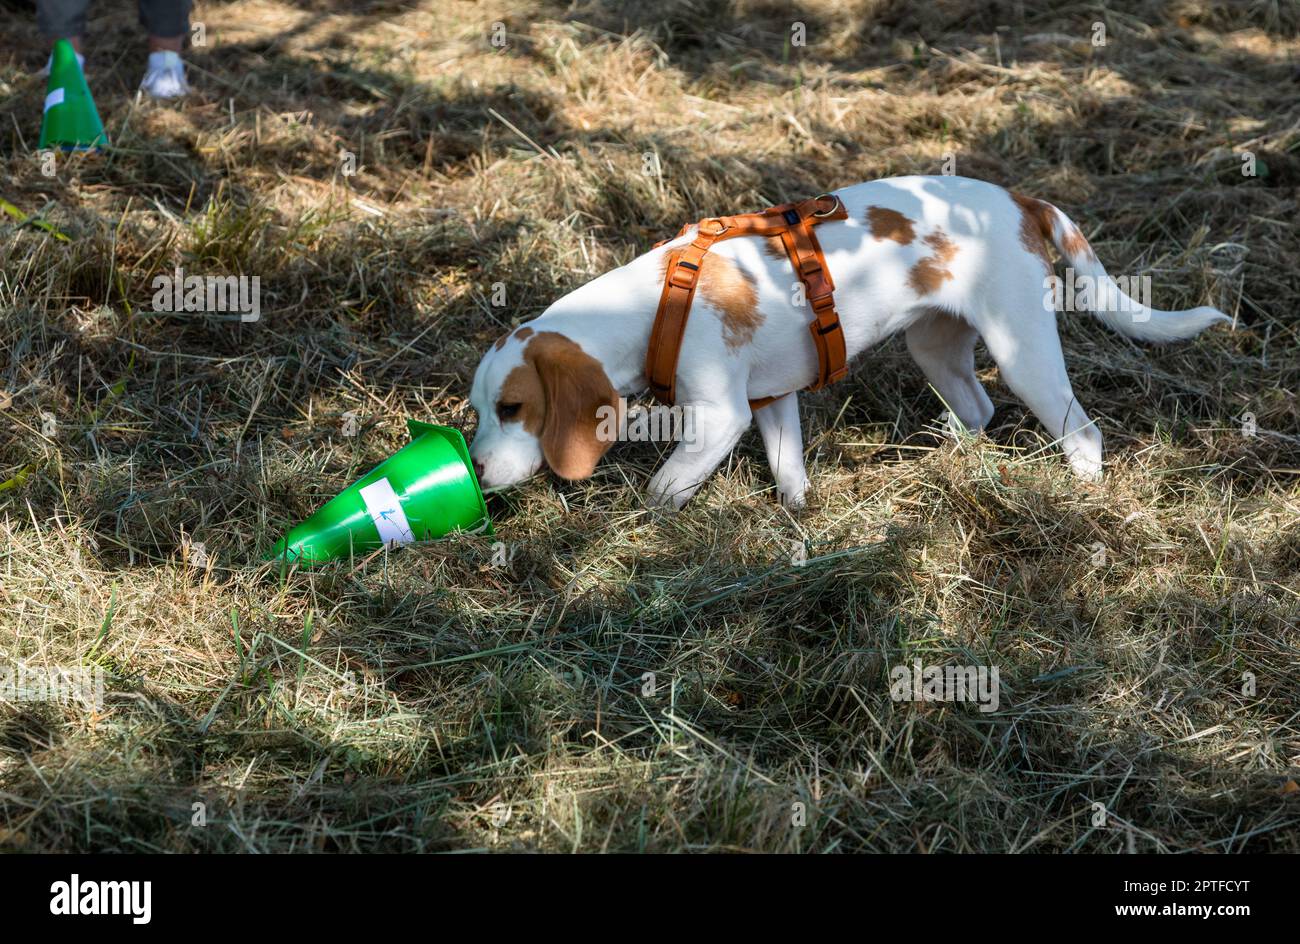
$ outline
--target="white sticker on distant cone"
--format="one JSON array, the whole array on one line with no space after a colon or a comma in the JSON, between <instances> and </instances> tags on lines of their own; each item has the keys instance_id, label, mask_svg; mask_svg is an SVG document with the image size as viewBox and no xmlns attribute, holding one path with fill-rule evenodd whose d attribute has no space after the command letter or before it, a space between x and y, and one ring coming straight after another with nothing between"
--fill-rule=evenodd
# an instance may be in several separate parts
<instances>
[{"instance_id":1,"label":"white sticker on distant cone","mask_svg":"<svg viewBox=\"0 0 1300 944\"><path fill-rule=\"evenodd\" d=\"M384 545L412 543L415 539L407 518L396 493L387 478L383 478L360 489L360 495Z\"/></svg>"},{"instance_id":2,"label":"white sticker on distant cone","mask_svg":"<svg viewBox=\"0 0 1300 944\"><path fill-rule=\"evenodd\" d=\"M44 110L47 111L51 108L64 102L65 98L65 89L61 87L55 89L47 94L45 101Z\"/></svg>"}]
</instances>

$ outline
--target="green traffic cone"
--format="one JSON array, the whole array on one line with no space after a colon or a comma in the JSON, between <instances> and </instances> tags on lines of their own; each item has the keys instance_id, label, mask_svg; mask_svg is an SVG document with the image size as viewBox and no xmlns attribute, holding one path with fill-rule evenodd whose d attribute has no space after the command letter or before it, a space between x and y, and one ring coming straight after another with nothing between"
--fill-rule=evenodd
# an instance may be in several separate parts
<instances>
[{"instance_id":1,"label":"green traffic cone","mask_svg":"<svg viewBox=\"0 0 1300 944\"><path fill-rule=\"evenodd\" d=\"M412 442L339 494L278 542L266 557L309 565L371 552L383 546L437 538L457 530L492 530L489 517L463 436L456 429L407 420Z\"/></svg>"},{"instance_id":2,"label":"green traffic cone","mask_svg":"<svg viewBox=\"0 0 1300 944\"><path fill-rule=\"evenodd\" d=\"M97 150L108 146L109 142L72 44L67 39L60 39L55 44L52 56L39 145L40 149L59 148L66 151L80 151Z\"/></svg>"}]
</instances>

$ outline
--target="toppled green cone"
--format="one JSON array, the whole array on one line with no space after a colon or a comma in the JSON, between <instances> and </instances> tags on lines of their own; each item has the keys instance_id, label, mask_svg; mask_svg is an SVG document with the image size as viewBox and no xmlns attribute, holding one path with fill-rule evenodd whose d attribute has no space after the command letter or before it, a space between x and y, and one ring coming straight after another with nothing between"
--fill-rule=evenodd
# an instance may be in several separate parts
<instances>
[{"instance_id":1,"label":"toppled green cone","mask_svg":"<svg viewBox=\"0 0 1300 944\"><path fill-rule=\"evenodd\" d=\"M463 436L456 429L407 420L412 442L339 494L279 541L266 557L308 566L355 555L360 557L383 546L435 539L456 531L490 530L491 523Z\"/></svg>"}]
</instances>

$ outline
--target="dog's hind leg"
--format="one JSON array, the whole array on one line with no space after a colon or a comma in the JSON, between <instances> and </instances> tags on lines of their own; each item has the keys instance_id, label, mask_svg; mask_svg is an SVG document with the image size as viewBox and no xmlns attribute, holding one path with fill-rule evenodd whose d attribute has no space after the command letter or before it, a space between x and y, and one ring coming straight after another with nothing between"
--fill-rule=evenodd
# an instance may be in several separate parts
<instances>
[{"instance_id":1,"label":"dog's hind leg","mask_svg":"<svg viewBox=\"0 0 1300 944\"><path fill-rule=\"evenodd\" d=\"M1075 396L1067 374L1053 310L1046 309L1037 289L1008 294L1009 305L1000 305L997 314L980 313L974 320L988 350L999 366L1002 378L1019 399L1036 415L1050 436L1059 442L1076 474L1087 480L1099 480L1102 472L1102 435Z\"/></svg>"},{"instance_id":2,"label":"dog's hind leg","mask_svg":"<svg viewBox=\"0 0 1300 944\"><path fill-rule=\"evenodd\" d=\"M993 404L975 375L974 364L974 348L979 335L974 327L959 317L937 308L931 308L919 319L908 327L905 334L908 350L930 383L949 408L968 429L979 430L986 426L994 414Z\"/></svg>"},{"instance_id":3,"label":"dog's hind leg","mask_svg":"<svg viewBox=\"0 0 1300 944\"><path fill-rule=\"evenodd\" d=\"M797 394L790 393L755 411L754 416L762 436L769 464L777 486L779 500L788 507L797 508L805 504L808 481L805 468Z\"/></svg>"}]
</instances>

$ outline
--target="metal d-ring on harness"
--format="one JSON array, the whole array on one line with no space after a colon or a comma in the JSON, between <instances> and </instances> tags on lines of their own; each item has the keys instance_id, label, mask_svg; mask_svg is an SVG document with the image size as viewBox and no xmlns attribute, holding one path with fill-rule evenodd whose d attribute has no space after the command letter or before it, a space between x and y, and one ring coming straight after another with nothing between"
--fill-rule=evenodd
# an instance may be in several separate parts
<instances>
[{"instance_id":1,"label":"metal d-ring on harness","mask_svg":"<svg viewBox=\"0 0 1300 944\"><path fill-rule=\"evenodd\" d=\"M814 391L843 378L846 373L846 349L844 335L833 302L834 285L812 227L824 221L847 219L847 211L837 195L825 194L815 198L770 208L761 212L700 220L695 240L669 254L664 287L656 314L646 358L646 373L653 397L670 405L674 402L676 368L690 310L704 256L717 241L744 236L779 237L806 291L806 298L815 316L809 327L818 356L819 370L817 379L806 389ZM751 409L759 409L778 397L750 401ZM677 236L687 235L691 226L687 223Z\"/></svg>"}]
</instances>

